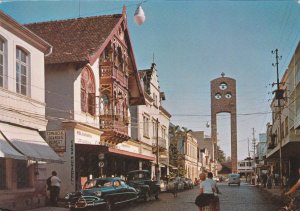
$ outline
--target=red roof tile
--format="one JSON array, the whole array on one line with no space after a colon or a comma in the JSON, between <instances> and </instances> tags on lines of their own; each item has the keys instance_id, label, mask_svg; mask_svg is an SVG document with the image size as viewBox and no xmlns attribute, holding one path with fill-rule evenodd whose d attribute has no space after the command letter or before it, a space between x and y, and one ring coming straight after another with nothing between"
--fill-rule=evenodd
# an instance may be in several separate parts
<instances>
[{"instance_id":1,"label":"red roof tile","mask_svg":"<svg viewBox=\"0 0 300 211\"><path fill-rule=\"evenodd\" d=\"M25 26L48 42L53 46L53 53L49 56L45 58L46 64L62 63L75 62L89 62L89 57L96 53L108 37L122 16L120 13L116 15L111 15L90 17L65 20L53 21L37 23L27 24Z\"/></svg>"}]
</instances>

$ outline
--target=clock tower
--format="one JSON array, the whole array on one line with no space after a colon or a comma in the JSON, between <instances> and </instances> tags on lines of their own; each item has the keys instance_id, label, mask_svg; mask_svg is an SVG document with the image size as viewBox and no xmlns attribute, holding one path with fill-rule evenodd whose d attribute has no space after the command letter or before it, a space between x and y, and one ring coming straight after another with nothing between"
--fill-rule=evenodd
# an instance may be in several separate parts
<instances>
[{"instance_id":1,"label":"clock tower","mask_svg":"<svg viewBox=\"0 0 300 211\"><path fill-rule=\"evenodd\" d=\"M224 112L231 114L231 150L232 172L237 174L237 131L236 96L236 80L225 76L224 72L220 75L222 76L211 81L211 138L213 143L214 151L214 160L217 160L217 155L218 157L217 150L217 121L216 114Z\"/></svg>"}]
</instances>

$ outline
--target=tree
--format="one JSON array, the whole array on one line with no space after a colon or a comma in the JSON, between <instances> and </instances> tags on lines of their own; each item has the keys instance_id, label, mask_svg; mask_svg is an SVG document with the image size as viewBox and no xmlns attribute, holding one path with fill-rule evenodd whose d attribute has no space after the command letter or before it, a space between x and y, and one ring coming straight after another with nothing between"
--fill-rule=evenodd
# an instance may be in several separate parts
<instances>
[{"instance_id":1,"label":"tree","mask_svg":"<svg viewBox=\"0 0 300 211\"><path fill-rule=\"evenodd\" d=\"M171 127L170 126L169 133L170 140L169 151L169 163L174 166L178 169L174 171L172 170L170 171L170 175L171 177L178 176L183 176L187 173L186 172L184 164L184 151L182 155L180 152L184 146L184 142L185 142L187 138L187 134L192 131L184 127L182 127L182 131L178 125L177 126ZM178 144L181 140L182 145L178 147Z\"/></svg>"},{"instance_id":2,"label":"tree","mask_svg":"<svg viewBox=\"0 0 300 211\"><path fill-rule=\"evenodd\" d=\"M231 158L232 157L228 156L227 155L226 162L231 162Z\"/></svg>"},{"instance_id":3,"label":"tree","mask_svg":"<svg viewBox=\"0 0 300 211\"><path fill-rule=\"evenodd\" d=\"M218 157L217 161L220 163L227 161L226 160L226 156L223 150L221 150L220 146L217 145L217 151Z\"/></svg>"}]
</instances>

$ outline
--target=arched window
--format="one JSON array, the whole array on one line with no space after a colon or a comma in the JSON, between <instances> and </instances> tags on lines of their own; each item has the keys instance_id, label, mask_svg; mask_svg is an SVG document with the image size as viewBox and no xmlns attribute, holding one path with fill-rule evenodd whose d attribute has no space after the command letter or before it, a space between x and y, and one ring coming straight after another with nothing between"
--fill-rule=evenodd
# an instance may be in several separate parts
<instances>
[{"instance_id":1,"label":"arched window","mask_svg":"<svg viewBox=\"0 0 300 211\"><path fill-rule=\"evenodd\" d=\"M93 72L88 68L84 68L81 74L81 110L94 116L95 114L95 82Z\"/></svg>"},{"instance_id":2,"label":"arched window","mask_svg":"<svg viewBox=\"0 0 300 211\"><path fill-rule=\"evenodd\" d=\"M29 54L25 51L22 49L18 47L16 50L16 92L26 96L27 95L29 94Z\"/></svg>"},{"instance_id":3,"label":"arched window","mask_svg":"<svg viewBox=\"0 0 300 211\"><path fill-rule=\"evenodd\" d=\"M4 76L5 78L5 65L6 57L7 53L6 55L5 42L6 44L5 40L0 37L0 87L4 87L5 81L3 80L5 80Z\"/></svg>"}]
</instances>

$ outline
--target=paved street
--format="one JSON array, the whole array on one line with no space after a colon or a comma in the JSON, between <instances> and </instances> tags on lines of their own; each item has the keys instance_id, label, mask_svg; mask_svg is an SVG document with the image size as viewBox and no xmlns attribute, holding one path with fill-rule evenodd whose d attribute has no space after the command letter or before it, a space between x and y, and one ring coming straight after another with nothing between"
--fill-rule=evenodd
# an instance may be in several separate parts
<instances>
[{"instance_id":1,"label":"paved street","mask_svg":"<svg viewBox=\"0 0 300 211\"><path fill-rule=\"evenodd\" d=\"M220 196L220 207L221 211L270 211L277 210L278 206L270 198L265 192L257 188L244 183L242 183L240 187L232 185L228 187L227 183L222 183L224 184L219 184L219 188L222 193ZM142 202L129 206L120 208L115 210L130 211L192 211L196 211L198 210L194 203L194 200L198 191L197 187L193 189L178 193L178 197L174 198L172 194L166 193L161 194L159 201L152 200L146 203Z\"/></svg>"}]
</instances>

